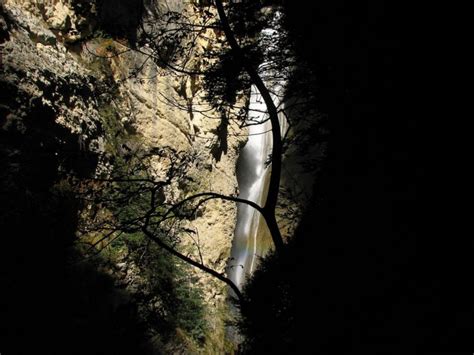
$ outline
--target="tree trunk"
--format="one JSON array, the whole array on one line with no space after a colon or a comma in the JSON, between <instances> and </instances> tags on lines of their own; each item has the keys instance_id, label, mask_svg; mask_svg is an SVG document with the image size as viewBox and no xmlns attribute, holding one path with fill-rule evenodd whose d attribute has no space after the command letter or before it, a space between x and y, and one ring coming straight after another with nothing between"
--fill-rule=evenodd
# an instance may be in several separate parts
<instances>
[{"instance_id":1,"label":"tree trunk","mask_svg":"<svg viewBox=\"0 0 474 355\"><path fill-rule=\"evenodd\" d=\"M275 211L278 197L281 173L282 151L282 145L281 130L279 122L278 113L277 109L273 101L270 93L257 71L245 57L234 35L229 23L221 0L215 0L215 2L223 29L228 42L237 59L240 60L250 77L252 82L258 89L266 105L272 127L272 135L273 141L271 165L271 173L267 198L263 208L265 212L264 216L271 234L276 250L280 250L283 246L283 241L275 217Z\"/></svg>"}]
</instances>

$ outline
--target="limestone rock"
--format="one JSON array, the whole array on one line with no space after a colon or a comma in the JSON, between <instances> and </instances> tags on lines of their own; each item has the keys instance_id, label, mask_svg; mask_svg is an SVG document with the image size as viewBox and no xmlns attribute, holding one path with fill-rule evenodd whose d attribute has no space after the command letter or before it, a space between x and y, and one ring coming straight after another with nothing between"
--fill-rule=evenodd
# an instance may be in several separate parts
<instances>
[{"instance_id":1,"label":"limestone rock","mask_svg":"<svg viewBox=\"0 0 474 355\"><path fill-rule=\"evenodd\" d=\"M96 153L101 157L105 156L107 143L102 133L104 103L112 107L118 127L132 126L144 147L170 147L181 154L197 156L189 172L189 179L193 181L193 193L210 191L231 195L238 191L235 171L239 150L246 138L237 123L230 121L230 131L238 134L227 136L227 148L218 161L213 157L211 149L216 143L216 132L221 116L207 106L200 77L172 75L149 59L146 46L131 52L123 43L105 38L84 38L82 29L86 27L84 15L76 13L71 1L64 0L44 1L5 0L3 7L8 20L0 17L1 31L8 31L9 38L1 44L2 71L1 76L2 85L17 90L5 104L8 114L0 129L22 132L24 119L36 120L33 107L40 105L58 124L77 136L82 149ZM186 222L198 233L205 264L224 273L230 252L237 209L233 203L214 200L207 203L193 221ZM209 306L222 305L225 301L226 287L208 275L194 270L198 277ZM157 1L154 7L147 7L148 15L168 11L185 11L194 16L199 16L193 4L180 1ZM133 268L119 264L118 269L123 273L132 293L137 288ZM201 53L213 45L216 34L209 30L208 40L200 39L196 50ZM172 202L185 197L179 186L179 182L175 182L168 197ZM191 255L198 258L198 253L191 240L182 237ZM110 163L103 159L97 169L96 174L110 169ZM190 66L200 67L197 54L190 59ZM129 75L139 67L139 75ZM158 166L156 171L166 169L166 165ZM14 24L10 29L7 21Z\"/></svg>"}]
</instances>

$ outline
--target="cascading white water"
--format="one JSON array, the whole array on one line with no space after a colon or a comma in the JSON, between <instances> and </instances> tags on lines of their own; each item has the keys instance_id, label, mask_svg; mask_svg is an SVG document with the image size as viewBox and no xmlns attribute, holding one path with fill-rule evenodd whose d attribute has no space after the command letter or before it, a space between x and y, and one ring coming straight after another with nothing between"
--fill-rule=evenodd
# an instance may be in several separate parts
<instances>
[{"instance_id":1,"label":"cascading white water","mask_svg":"<svg viewBox=\"0 0 474 355\"><path fill-rule=\"evenodd\" d=\"M265 163L271 150L271 125L269 121L260 124L256 124L249 126L249 138L241 153L239 171L239 180L240 198L250 200L262 206L265 190L264 192L267 169ZM232 268L229 273L231 280L240 288L245 279L245 275L251 273L254 269L259 225L262 221L259 212L250 206L245 204L238 204L238 210L237 223L234 234L234 238L232 250L232 260L230 264ZM266 106L261 98L255 86L252 85L250 103L250 108L251 112L260 111L255 118L255 122L262 122L265 118Z\"/></svg>"},{"instance_id":2,"label":"cascading white water","mask_svg":"<svg viewBox=\"0 0 474 355\"><path fill-rule=\"evenodd\" d=\"M270 171L266 163L269 159L272 148L272 125L268 119L267 108L257 88L252 85L249 106L249 116L246 121L249 126L249 138L241 153L239 160L238 175L240 198L252 201L262 206L268 190L267 183ZM235 230L228 275L231 280L240 288L245 281L246 277L254 271L258 257L263 255L269 250L261 245L262 230L266 230L266 224L259 212L247 204L239 203L238 208L237 222ZM268 88L271 88L273 102L278 107L280 103L285 83L281 80L275 80L276 75L268 67L267 63L263 63L259 68L259 73ZM262 31L262 38L279 35L275 29L266 29ZM280 114L279 118L282 135L286 132L287 124L284 115ZM278 20L279 14L274 17Z\"/></svg>"}]
</instances>

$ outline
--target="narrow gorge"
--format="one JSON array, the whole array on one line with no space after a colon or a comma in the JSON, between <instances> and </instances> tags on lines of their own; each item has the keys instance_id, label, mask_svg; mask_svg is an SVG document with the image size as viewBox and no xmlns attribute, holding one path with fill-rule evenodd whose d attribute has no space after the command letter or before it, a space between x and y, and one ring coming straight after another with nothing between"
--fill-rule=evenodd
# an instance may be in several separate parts
<instances>
[{"instance_id":1,"label":"narrow gorge","mask_svg":"<svg viewBox=\"0 0 474 355\"><path fill-rule=\"evenodd\" d=\"M268 191L268 183L271 172L272 134L272 125L268 117L266 105L257 87L253 85L250 92L250 98L246 123L248 127L248 140L240 154L237 169L237 175L240 193L239 198L251 201L263 207ZM264 257L272 247L272 240L266 223L261 213L251 206L240 203L238 207L237 219L231 256L229 277L238 287L242 286L246 279L251 276L256 267L259 258ZM272 99L276 107L280 107L279 120L279 128L283 137L287 134L287 123L282 102L285 95L285 81L274 79L279 77L270 64L263 62L259 68L259 73L272 93ZM264 28L260 34L260 46L263 47L267 43L271 43L273 39L280 37L276 29ZM275 28L279 27L278 22L281 14L276 11L271 22ZM268 55L269 48L262 53Z\"/></svg>"},{"instance_id":2,"label":"narrow gorge","mask_svg":"<svg viewBox=\"0 0 474 355\"><path fill-rule=\"evenodd\" d=\"M438 196L441 183L433 190L428 182L452 159L445 152L444 134L432 134L437 121L420 98L425 93L433 102L428 74L437 81L438 73L426 69L442 50L424 62L414 49L426 46L433 26L412 26L416 11L396 1L321 0L308 2L289 0L0 0L0 355L43 353L89 355L247 354L406 353L407 349L422 353L428 349L472 349L474 325L473 295L468 289L471 249L452 242L457 221L449 221ZM427 174L425 162L436 158L437 173ZM420 13L420 21L435 17Z\"/></svg>"},{"instance_id":3,"label":"narrow gorge","mask_svg":"<svg viewBox=\"0 0 474 355\"><path fill-rule=\"evenodd\" d=\"M220 13L210 1L88 1L66 0L34 1L4 0L1 4L1 120L0 145L2 169L2 230L12 231L12 238L3 238L11 267L2 268L9 286L8 303L24 306L9 309L5 315L9 350L19 345L20 353L29 347L25 337L40 348L50 348L52 353L67 353L128 354L228 354L244 352L246 337L227 337L228 326L243 333L241 314L229 310L237 303L237 310L247 304L244 287L265 256L273 253L274 242L260 211L248 203L264 207L272 174L273 131L276 127L265 101L265 94L272 100L279 124L282 172L273 194L279 198L270 215L286 241L291 238L309 201L316 169L304 165L316 155L324 156L325 143L314 145L303 153L313 117L319 116L306 108L305 102L285 92L294 74L294 60L283 26L281 7L276 3L217 2L226 12ZM238 41L240 55L229 44L229 35L222 24L228 21ZM60 340L53 342L44 332L55 332ZM55 327L42 326L48 317ZM266 91L257 89L256 77ZM296 119L304 111L306 119Z\"/></svg>"}]
</instances>

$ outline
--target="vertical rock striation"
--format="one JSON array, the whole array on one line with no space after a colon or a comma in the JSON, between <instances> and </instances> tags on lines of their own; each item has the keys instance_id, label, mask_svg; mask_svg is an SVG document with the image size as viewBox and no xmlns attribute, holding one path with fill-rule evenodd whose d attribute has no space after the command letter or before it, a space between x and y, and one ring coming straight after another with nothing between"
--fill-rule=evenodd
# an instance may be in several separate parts
<instances>
[{"instance_id":1,"label":"vertical rock striation","mask_svg":"<svg viewBox=\"0 0 474 355\"><path fill-rule=\"evenodd\" d=\"M134 35L129 29L121 34L125 38L102 36L99 22L114 26L102 17L101 10L95 3L67 0L26 2L18 0L8 0L3 3L1 15L1 71L0 84L2 89L1 116L0 126L4 135L25 134L35 126L43 126L41 135L47 130L46 120L70 133L82 151L93 154L96 160L81 173L90 176L111 167L110 150L123 148L115 145L104 132L112 124L117 132L132 132L139 141L135 143L145 147L168 147L183 155L192 155L196 157L187 174L187 181L175 181L167 197L169 202L175 202L191 193L210 191L231 195L237 191L235 168L240 148L246 139L237 124L230 120L230 129L236 134L227 136L227 148L217 161L211 149L216 145L220 115L207 110L193 110L193 104L200 108L205 102L201 76L175 76L149 59L150 50L137 44L133 51L129 48ZM219 272L225 272L232 241L237 209L233 203L214 200L207 203L204 212L188 223L198 236L204 263ZM223 325L217 311L224 307L227 293L226 287L209 276L196 271L209 311L211 332L222 334ZM169 11L185 12L190 16L199 16L199 7L179 1L157 1L146 5L142 10L145 17ZM200 68L199 55L214 45L216 34L209 29L208 39L198 41L190 58L190 67ZM125 2L102 1L100 6L108 6L116 11L115 18L120 18L121 6L127 6ZM182 237L190 256L199 257L192 240ZM65 158L58 169L68 170L67 162L76 161L74 157ZM51 137L58 142L56 154L61 155L63 144L60 137ZM11 154L15 153L14 148L2 147Z\"/></svg>"}]
</instances>

